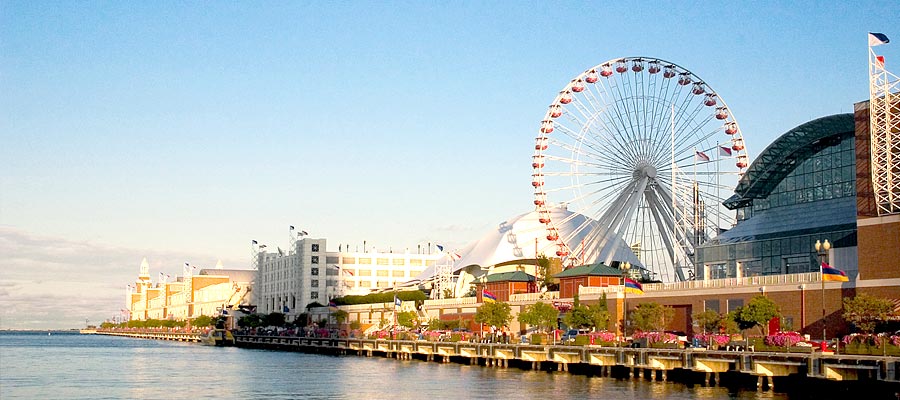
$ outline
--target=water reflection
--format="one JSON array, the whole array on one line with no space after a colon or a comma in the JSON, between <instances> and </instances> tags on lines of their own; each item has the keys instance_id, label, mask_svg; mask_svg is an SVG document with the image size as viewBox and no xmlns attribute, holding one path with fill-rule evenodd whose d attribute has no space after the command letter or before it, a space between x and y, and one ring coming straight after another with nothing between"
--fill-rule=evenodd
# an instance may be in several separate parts
<instances>
[{"instance_id":1,"label":"water reflection","mask_svg":"<svg viewBox=\"0 0 900 400\"><path fill-rule=\"evenodd\" d=\"M273 351L207 347L193 344L97 336L78 336L49 340L38 337L12 337L0 333L0 398L139 398L192 399L196 398L335 399L447 399L536 399L559 398L650 399L780 399L786 396L769 392L743 391L732 393L721 387L691 387L678 383L654 383L642 380L593 377L564 373L493 368L455 364L348 356L340 357Z\"/></svg>"}]
</instances>

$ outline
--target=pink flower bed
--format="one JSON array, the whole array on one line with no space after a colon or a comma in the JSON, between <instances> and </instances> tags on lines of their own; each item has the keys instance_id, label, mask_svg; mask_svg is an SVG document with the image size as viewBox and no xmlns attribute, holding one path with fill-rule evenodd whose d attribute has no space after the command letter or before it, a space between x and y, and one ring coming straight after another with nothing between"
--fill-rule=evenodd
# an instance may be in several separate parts
<instances>
[{"instance_id":1,"label":"pink flower bed","mask_svg":"<svg viewBox=\"0 0 900 400\"><path fill-rule=\"evenodd\" d=\"M846 345L852 343L869 344L873 344L880 347L884 341L892 345L900 347L900 335L874 334L855 334L857 333L845 336L842 339L842 343Z\"/></svg>"},{"instance_id":2,"label":"pink flower bed","mask_svg":"<svg viewBox=\"0 0 900 400\"><path fill-rule=\"evenodd\" d=\"M708 334L698 334L694 336L702 346L711 345L724 346L728 344L732 339L731 335L723 334Z\"/></svg>"},{"instance_id":3,"label":"pink flower bed","mask_svg":"<svg viewBox=\"0 0 900 400\"><path fill-rule=\"evenodd\" d=\"M800 333L796 332L780 332L773 335L766 336L764 340L765 344L770 346L785 347L789 347L804 341L806 339Z\"/></svg>"},{"instance_id":4,"label":"pink flower bed","mask_svg":"<svg viewBox=\"0 0 900 400\"><path fill-rule=\"evenodd\" d=\"M659 332L642 332L638 331L632 335L633 339L641 339L646 338L649 343L677 343L677 336L671 333Z\"/></svg>"},{"instance_id":5,"label":"pink flower bed","mask_svg":"<svg viewBox=\"0 0 900 400\"><path fill-rule=\"evenodd\" d=\"M616 334L608 331L603 331L599 332L593 332L589 334L594 342L600 341L605 342L615 342L617 338Z\"/></svg>"}]
</instances>

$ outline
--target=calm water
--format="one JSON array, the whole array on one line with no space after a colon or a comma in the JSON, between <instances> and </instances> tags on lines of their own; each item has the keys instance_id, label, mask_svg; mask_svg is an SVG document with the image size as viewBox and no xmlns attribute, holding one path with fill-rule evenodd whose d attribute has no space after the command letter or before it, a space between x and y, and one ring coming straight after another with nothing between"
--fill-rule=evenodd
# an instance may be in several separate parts
<instances>
[{"instance_id":1,"label":"calm water","mask_svg":"<svg viewBox=\"0 0 900 400\"><path fill-rule=\"evenodd\" d=\"M722 387L690 387L677 383L656 383L555 373L478 367L464 365L350 356L337 357L286 352L211 347L185 343L62 333L19 333L1 332L0 337L0 399L97 398L139 398L162 399L225 398L283 399L292 398L330 399L524 399L573 398L642 399L787 399L786 395L780 393L749 391L732 392Z\"/></svg>"}]
</instances>

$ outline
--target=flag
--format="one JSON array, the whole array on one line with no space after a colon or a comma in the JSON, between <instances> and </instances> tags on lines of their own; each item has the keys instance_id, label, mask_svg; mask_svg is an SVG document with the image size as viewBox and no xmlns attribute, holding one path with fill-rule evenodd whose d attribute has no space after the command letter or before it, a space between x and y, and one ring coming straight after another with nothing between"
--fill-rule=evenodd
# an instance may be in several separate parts
<instances>
[{"instance_id":1,"label":"flag","mask_svg":"<svg viewBox=\"0 0 900 400\"><path fill-rule=\"evenodd\" d=\"M266 248L268 246L264 245L259 245L259 248L262 249Z\"/></svg>"},{"instance_id":2,"label":"flag","mask_svg":"<svg viewBox=\"0 0 900 400\"><path fill-rule=\"evenodd\" d=\"M443 246L441 245L436 245L437 249L442 252L443 250Z\"/></svg>"},{"instance_id":3,"label":"flag","mask_svg":"<svg viewBox=\"0 0 900 400\"><path fill-rule=\"evenodd\" d=\"M488 303L495 302L496 300L496 296L492 293L485 289L482 292L482 302L484 303Z\"/></svg>"},{"instance_id":4,"label":"flag","mask_svg":"<svg viewBox=\"0 0 900 400\"><path fill-rule=\"evenodd\" d=\"M624 285L625 283L625 292L635 294L643 294L642 285L638 282L629 278L625 278Z\"/></svg>"},{"instance_id":5,"label":"flag","mask_svg":"<svg viewBox=\"0 0 900 400\"><path fill-rule=\"evenodd\" d=\"M885 61L884 56L876 56L877 63L879 66L884 67L884 65Z\"/></svg>"},{"instance_id":6,"label":"flag","mask_svg":"<svg viewBox=\"0 0 900 400\"><path fill-rule=\"evenodd\" d=\"M333 301L329 301L328 306L328 307L332 309L336 309L337 307L336 303Z\"/></svg>"},{"instance_id":7,"label":"flag","mask_svg":"<svg viewBox=\"0 0 900 400\"><path fill-rule=\"evenodd\" d=\"M308 235L307 231L301 231L300 233L305 236Z\"/></svg>"},{"instance_id":8,"label":"flag","mask_svg":"<svg viewBox=\"0 0 900 400\"><path fill-rule=\"evenodd\" d=\"M876 46L889 43L889 40L887 36L881 33L876 33L868 32L868 44L871 48L871 46Z\"/></svg>"},{"instance_id":9,"label":"flag","mask_svg":"<svg viewBox=\"0 0 900 400\"><path fill-rule=\"evenodd\" d=\"M701 151L696 151L697 160L698 159L704 161L710 161L710 159L708 155Z\"/></svg>"},{"instance_id":10,"label":"flag","mask_svg":"<svg viewBox=\"0 0 900 400\"><path fill-rule=\"evenodd\" d=\"M461 259L461 255L459 253L453 252L454 253L449 253L450 258L455 261Z\"/></svg>"},{"instance_id":11,"label":"flag","mask_svg":"<svg viewBox=\"0 0 900 400\"><path fill-rule=\"evenodd\" d=\"M257 240L252 240L252 244L255 245L259 244L258 243Z\"/></svg>"},{"instance_id":12,"label":"flag","mask_svg":"<svg viewBox=\"0 0 900 400\"><path fill-rule=\"evenodd\" d=\"M402 305L402 300L398 298L396 294L394 296L394 303L396 307L401 307Z\"/></svg>"},{"instance_id":13,"label":"flag","mask_svg":"<svg viewBox=\"0 0 900 400\"><path fill-rule=\"evenodd\" d=\"M290 310L290 309L287 305L283 306L283 311L284 313L288 313Z\"/></svg>"},{"instance_id":14,"label":"flag","mask_svg":"<svg viewBox=\"0 0 900 400\"><path fill-rule=\"evenodd\" d=\"M719 149L719 155L724 157L728 157L732 156L732 150L730 147L724 146L720 146Z\"/></svg>"},{"instance_id":15,"label":"flag","mask_svg":"<svg viewBox=\"0 0 900 400\"><path fill-rule=\"evenodd\" d=\"M289 226L289 227L291 231L295 230L295 227L292 225Z\"/></svg>"},{"instance_id":16,"label":"flag","mask_svg":"<svg viewBox=\"0 0 900 400\"><path fill-rule=\"evenodd\" d=\"M845 282L849 281L849 279L844 272L838 269L834 268L823 262L822 261L821 266L822 279L825 281L836 281Z\"/></svg>"}]
</instances>

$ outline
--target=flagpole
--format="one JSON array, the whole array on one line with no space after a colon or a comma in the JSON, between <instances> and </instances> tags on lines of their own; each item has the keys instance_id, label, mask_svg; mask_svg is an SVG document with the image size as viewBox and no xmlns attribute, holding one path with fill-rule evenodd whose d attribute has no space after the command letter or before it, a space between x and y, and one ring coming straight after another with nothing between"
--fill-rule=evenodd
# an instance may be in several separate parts
<instances>
[{"instance_id":1,"label":"flagpole","mask_svg":"<svg viewBox=\"0 0 900 400\"><path fill-rule=\"evenodd\" d=\"M826 331L827 327L826 320L825 292L824 275L824 268L828 250L832 247L827 238L823 243L817 240L814 246L819 256L822 303L822 312L823 334L823 343L826 339Z\"/></svg>"}]
</instances>

